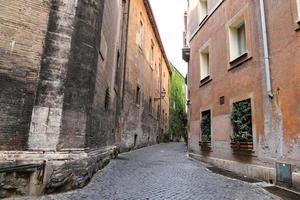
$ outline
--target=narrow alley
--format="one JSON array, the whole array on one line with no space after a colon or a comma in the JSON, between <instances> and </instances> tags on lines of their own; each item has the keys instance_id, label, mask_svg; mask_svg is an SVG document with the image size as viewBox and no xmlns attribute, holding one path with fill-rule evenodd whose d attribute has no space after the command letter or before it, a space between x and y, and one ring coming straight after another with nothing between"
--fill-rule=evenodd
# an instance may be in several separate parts
<instances>
[{"instance_id":1,"label":"narrow alley","mask_svg":"<svg viewBox=\"0 0 300 200\"><path fill-rule=\"evenodd\" d=\"M170 200L252 200L269 199L300 200L300 0L116 0L0 0L0 199L36 200L138 200Z\"/></svg>"},{"instance_id":2,"label":"narrow alley","mask_svg":"<svg viewBox=\"0 0 300 200\"><path fill-rule=\"evenodd\" d=\"M231 200L256 200L279 199L269 194L258 186L238 180L236 180L212 173L200 162L189 159L187 156L186 146L180 143L170 143L168 144L161 144L122 154L116 159L111 161L109 165L103 170L96 174L90 183L85 188L65 193L41 197L40 200L80 200L84 199L95 200L108 199L112 200L125 199L169 199L188 200L192 199L215 200L222 199ZM17 199L20 200L32 200L32 197Z\"/></svg>"}]
</instances>

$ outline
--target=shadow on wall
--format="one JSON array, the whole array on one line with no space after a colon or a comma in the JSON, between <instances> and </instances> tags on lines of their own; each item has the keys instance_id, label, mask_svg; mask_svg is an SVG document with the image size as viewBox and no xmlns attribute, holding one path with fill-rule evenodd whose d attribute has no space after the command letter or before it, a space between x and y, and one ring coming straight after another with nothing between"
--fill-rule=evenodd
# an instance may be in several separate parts
<instances>
[{"instance_id":1,"label":"shadow on wall","mask_svg":"<svg viewBox=\"0 0 300 200\"><path fill-rule=\"evenodd\" d=\"M0 78L1 82L0 87L0 144L0 150L25 150L27 147L28 132L29 132L31 117L34 99L34 93L28 90L29 85L21 81L15 80L5 75L0 74Z\"/></svg>"}]
</instances>

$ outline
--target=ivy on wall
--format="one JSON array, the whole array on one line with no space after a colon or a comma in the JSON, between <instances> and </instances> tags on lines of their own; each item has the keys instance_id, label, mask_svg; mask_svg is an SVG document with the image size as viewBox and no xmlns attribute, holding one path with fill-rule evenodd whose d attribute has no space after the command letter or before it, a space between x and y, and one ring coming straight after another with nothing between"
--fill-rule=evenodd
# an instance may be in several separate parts
<instances>
[{"instance_id":1,"label":"ivy on wall","mask_svg":"<svg viewBox=\"0 0 300 200\"><path fill-rule=\"evenodd\" d=\"M251 105L251 101L252 100L248 99L243 101L237 102L233 104L233 108L231 114L231 121L233 128L233 134L231 138L232 142L252 142L253 137L252 136L252 122Z\"/></svg>"},{"instance_id":2,"label":"ivy on wall","mask_svg":"<svg viewBox=\"0 0 300 200\"><path fill-rule=\"evenodd\" d=\"M170 103L169 101L170 109L170 129L169 131L173 138L177 138L179 139L183 137L183 138L187 139L187 123L186 102L186 89L185 80L183 76L173 67L172 71L172 75L170 79L169 90Z\"/></svg>"}]
</instances>

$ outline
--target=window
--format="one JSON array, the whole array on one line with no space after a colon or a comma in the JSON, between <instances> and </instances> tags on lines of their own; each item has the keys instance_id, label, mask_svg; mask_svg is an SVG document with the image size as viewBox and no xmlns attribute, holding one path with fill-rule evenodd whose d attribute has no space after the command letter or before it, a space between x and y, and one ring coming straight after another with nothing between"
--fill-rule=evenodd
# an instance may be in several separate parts
<instances>
[{"instance_id":1,"label":"window","mask_svg":"<svg viewBox=\"0 0 300 200\"><path fill-rule=\"evenodd\" d=\"M136 95L136 104L139 105L140 105L141 99L141 90L139 86L137 86Z\"/></svg>"},{"instance_id":2,"label":"window","mask_svg":"<svg viewBox=\"0 0 300 200\"><path fill-rule=\"evenodd\" d=\"M200 54L200 80L203 80L207 78L208 76L209 78L210 70L209 53L209 47L206 47Z\"/></svg>"},{"instance_id":3,"label":"window","mask_svg":"<svg viewBox=\"0 0 300 200\"><path fill-rule=\"evenodd\" d=\"M138 135L136 133L134 136L134 145L133 143L134 147L136 147L137 143L137 139Z\"/></svg>"},{"instance_id":4,"label":"window","mask_svg":"<svg viewBox=\"0 0 300 200\"><path fill-rule=\"evenodd\" d=\"M151 44L150 57L150 64L153 68L154 62L154 44L152 40L151 39Z\"/></svg>"},{"instance_id":5,"label":"window","mask_svg":"<svg viewBox=\"0 0 300 200\"><path fill-rule=\"evenodd\" d=\"M208 110L201 113L201 142L211 142L211 112L212 111Z\"/></svg>"},{"instance_id":6,"label":"window","mask_svg":"<svg viewBox=\"0 0 300 200\"><path fill-rule=\"evenodd\" d=\"M253 141L252 132L252 118L251 99L247 99L245 100L233 103L233 107L231 113L231 117L230 115L232 125L233 127L233 132L232 139L231 137L232 142L251 142Z\"/></svg>"},{"instance_id":7,"label":"window","mask_svg":"<svg viewBox=\"0 0 300 200\"><path fill-rule=\"evenodd\" d=\"M150 96L149 101L149 113L152 114L152 98Z\"/></svg>"},{"instance_id":8,"label":"window","mask_svg":"<svg viewBox=\"0 0 300 200\"><path fill-rule=\"evenodd\" d=\"M300 21L300 0L296 0L297 12L298 19L296 20Z\"/></svg>"},{"instance_id":9,"label":"window","mask_svg":"<svg viewBox=\"0 0 300 200\"><path fill-rule=\"evenodd\" d=\"M138 41L138 45L142 50L144 46L144 26L142 21L141 19L139 23L138 34L138 39L137 37Z\"/></svg>"},{"instance_id":10,"label":"window","mask_svg":"<svg viewBox=\"0 0 300 200\"><path fill-rule=\"evenodd\" d=\"M201 23L208 14L208 9L207 0L199 0L199 24Z\"/></svg>"},{"instance_id":11,"label":"window","mask_svg":"<svg viewBox=\"0 0 300 200\"><path fill-rule=\"evenodd\" d=\"M238 51L239 55L240 55L246 52L246 41L245 28L245 24L242 24L238 29L237 27L237 31L238 47Z\"/></svg>"},{"instance_id":12,"label":"window","mask_svg":"<svg viewBox=\"0 0 300 200\"><path fill-rule=\"evenodd\" d=\"M157 117L159 120L160 116L160 105L158 105L157 108Z\"/></svg>"},{"instance_id":13,"label":"window","mask_svg":"<svg viewBox=\"0 0 300 200\"><path fill-rule=\"evenodd\" d=\"M246 35L245 22L243 17L238 20L235 21L229 28L229 34L230 52L230 60L232 61L241 56L247 52Z\"/></svg>"}]
</instances>

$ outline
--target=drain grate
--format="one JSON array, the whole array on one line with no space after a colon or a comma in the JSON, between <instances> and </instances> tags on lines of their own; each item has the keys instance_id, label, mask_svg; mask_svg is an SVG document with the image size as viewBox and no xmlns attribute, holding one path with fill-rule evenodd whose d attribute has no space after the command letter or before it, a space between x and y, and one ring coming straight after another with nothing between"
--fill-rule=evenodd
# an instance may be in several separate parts
<instances>
[{"instance_id":1,"label":"drain grate","mask_svg":"<svg viewBox=\"0 0 300 200\"><path fill-rule=\"evenodd\" d=\"M212 172L216 174L218 174L228 177L235 179L241 180L249 183L257 183L262 181L256 179L244 176L241 175L230 171L226 170L216 167L207 167L207 169L208 169Z\"/></svg>"}]
</instances>

